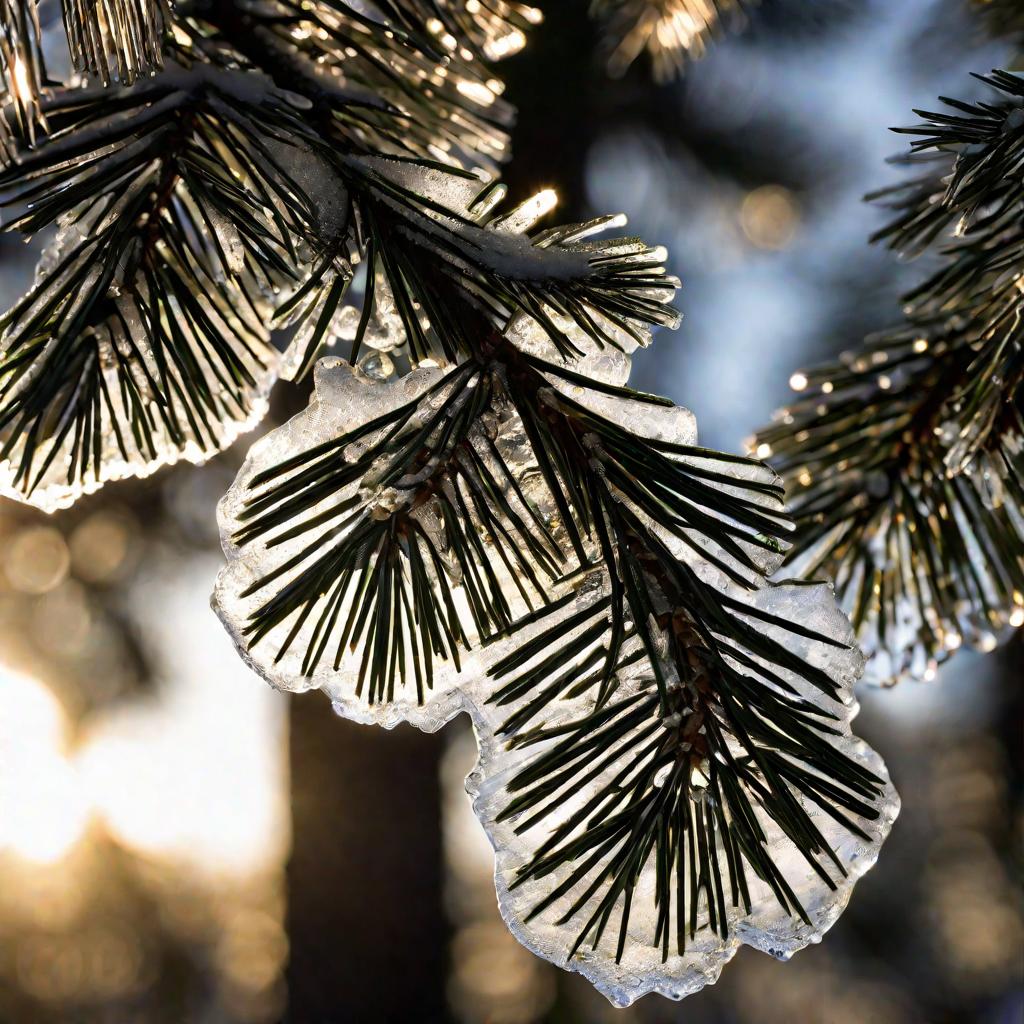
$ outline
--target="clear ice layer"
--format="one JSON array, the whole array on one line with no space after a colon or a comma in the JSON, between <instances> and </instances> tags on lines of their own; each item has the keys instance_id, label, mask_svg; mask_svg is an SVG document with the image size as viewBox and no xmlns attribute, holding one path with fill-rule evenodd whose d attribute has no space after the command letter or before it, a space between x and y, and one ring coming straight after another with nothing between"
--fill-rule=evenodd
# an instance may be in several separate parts
<instances>
[{"instance_id":1,"label":"clear ice layer","mask_svg":"<svg viewBox=\"0 0 1024 1024\"><path fill-rule=\"evenodd\" d=\"M766 635L832 682L833 698L794 663L768 662L730 634L721 655L758 692L798 702L821 713L834 733L813 734L871 781L871 798L851 808L829 779L810 768L811 790L779 781L818 834L817 872L767 812L756 784L746 790L761 845L808 918L781 904L769 884L748 865L745 874L750 909L730 903L717 927L711 926L706 892L697 905L695 930L682 952L658 939L662 911L654 899L660 863L651 850L639 863L621 957L615 949L626 897L613 899L606 935L575 948L582 926L608 894L600 880L616 850L615 843L572 883L573 861L538 877L523 874L562 828L566 844L594 826L584 809L614 790L635 766L636 748L596 750L586 772L555 793L551 809L535 821L529 811L508 814L520 780L597 709L599 687L559 685L553 698L530 706L538 691L527 688L494 701L513 661L521 678L535 671L544 684L554 634L560 647L574 646L576 668L599 656L607 635L589 631L612 590L607 568L582 568L573 560L548 587L546 606L507 562L472 512L466 510L493 573L490 592L505 602L516 628L485 637L472 613L474 581L461 576L437 497L419 502L417 488L437 466L389 478L389 456L379 455L399 422L405 432L425 428L434 414L454 419L479 375L464 368L418 370L406 378L379 380L336 360L323 360L315 371L316 393L308 409L257 443L218 511L227 564L218 577L213 603L247 663L276 686L288 690L323 689L344 717L391 727L403 721L432 732L462 710L474 721L481 756L466 785L496 852L496 884L501 912L516 937L533 952L586 977L617 1006L651 992L678 999L712 982L743 943L782 959L820 938L842 913L857 879L871 867L899 809L898 798L879 757L851 733L854 685L864 663L829 585L767 583L783 554L740 535L739 548L755 562L741 571L744 587L722 568L740 569L735 556L692 529L686 536L649 524L679 559L759 636ZM418 694L410 670L389 699L369 699L361 671L367 643L353 637L308 668L303 662L327 625L337 633L354 612L350 592L330 611L330 577L324 580L309 612L294 611L252 642L252 626L273 597L311 579L310 568L363 524L400 514L417 523L442 557L426 576L436 596L443 574L466 634L454 659L434 656L432 686ZM638 436L687 447L672 457L713 472L720 495L744 495L766 511L780 506L770 469L699 452L691 414L570 384L551 375L552 391ZM500 460L510 472L502 498L523 519L531 507L553 538L564 544L564 528L515 410L497 401L468 440L480 460ZM670 778L652 773L645 793L653 799L667 786L696 813L718 814L703 776L729 769L718 760ZM633 636L616 671L613 701L651 701L653 664ZM299 480L307 473L309 502L261 536L247 536L255 513L272 519L282 504L273 489ZM311 482L353 466L364 467L340 489L318 491ZM654 704L639 729L677 728ZM786 759L806 737L780 737L770 756ZM661 669L672 693L685 687L661 649ZM415 652L407 635L394 663L409 663ZM603 564L595 538L589 538L587 561ZM680 907L672 904L667 925L676 936ZM727 748L735 757L747 756L734 738ZM715 855L724 876L728 858L721 847ZM405 580L409 580L409 545L403 548Z\"/></svg>"},{"instance_id":2,"label":"clear ice layer","mask_svg":"<svg viewBox=\"0 0 1024 1024\"><path fill-rule=\"evenodd\" d=\"M858 837L830 816L818 803L790 790L841 864L830 889L781 830L762 810L757 811L765 846L807 913L809 924L783 908L767 884L747 870L751 911L730 904L726 910L730 933L725 938L708 927L705 898L695 938L688 938L683 955L670 945L667 958L656 938L660 911L654 897L659 864L653 854L645 859L634 889L623 957L616 962L617 930L625 899L617 899L607 932L595 951L588 942L572 953L581 926L606 894L604 888L587 898L585 894L607 865L607 856L561 894L543 913L531 917L536 907L563 887L580 862L571 860L547 876L516 886L518 874L554 832L606 789L620 781L635 751L605 759L583 785L556 792L551 801L557 809L539 824L522 829L528 813L498 820L509 801L509 782L562 740L562 732L540 745L516 749L495 731L517 709L506 705L497 714L484 688L473 686L472 714L480 751L478 764L467 780L467 789L496 852L496 889L503 918L520 941L538 955L586 977L618 1007L651 992L678 1000L716 982L722 969L744 943L782 960L822 937L843 912L858 878L871 868L899 810L899 800L879 756L851 733L850 724L857 710L850 693L863 664L858 651L797 638L776 626L768 629L842 685L842 700L826 701L797 675L787 672L785 680L820 707L836 716L833 745L882 781L876 820L855 819L868 838ZM789 621L795 621L847 642L851 639L848 622L837 609L830 586L797 584L758 590L753 603ZM588 694L550 706L548 719L531 722L532 727L564 725L592 713L595 696ZM623 682L617 695L624 697L651 685L638 676ZM673 904L668 928L674 938L680 906ZM572 827L568 841L584 832L582 820ZM578 909L568 923L562 917L579 900ZM720 871L727 874L727 858L720 854Z\"/></svg>"},{"instance_id":3,"label":"clear ice layer","mask_svg":"<svg viewBox=\"0 0 1024 1024\"><path fill-rule=\"evenodd\" d=\"M248 644L245 629L250 618L266 600L266 587L247 593L265 574L285 572L275 578L275 586L285 586L301 574L319 553L316 549L303 558L311 539L306 533L275 543L256 542L240 548L234 540L253 492L252 483L258 474L352 431L414 400L444 377L439 369L418 370L397 381L380 382L339 359L320 359L314 370L315 393L307 409L254 444L234 484L219 504L218 519L228 564L218 577L213 603L244 657L253 668L280 689L300 691L320 687L330 696L338 712L357 721L390 727L407 720L427 731L435 731L463 707L457 689L458 675L450 661L437 666L429 696L423 699L403 688L390 701L371 703L356 692L362 650L344 649L339 664L326 657L312 673L303 671L302 662L316 630L310 615L282 653L294 623L284 623L255 645ZM312 505L306 514L311 521L336 522L354 500L369 504L377 497L358 480ZM342 459L359 459L365 446L357 441L338 455ZM337 541L345 535L339 527L331 526L330 540ZM338 619L343 623L351 607L351 600L339 611ZM470 654L462 665L467 672L474 663ZM414 653L410 645L402 654L411 659ZM369 441L380 440L381 431Z\"/></svg>"},{"instance_id":4,"label":"clear ice layer","mask_svg":"<svg viewBox=\"0 0 1024 1024\"><path fill-rule=\"evenodd\" d=\"M1024 512L1010 489L995 503L987 503L974 476L965 473L920 490L912 484L902 484L898 495L874 502L872 514L859 521L859 532L849 533L845 523L827 533L784 568L787 575L833 576L842 607L858 624L857 641L867 658L864 682L888 688L904 680L931 682L944 662L963 646L990 653L1024 623L1024 593L1013 585L1024 564L1024 553L1000 552L993 539L1005 535L1024 537ZM935 574L931 555L945 544L941 531L948 522L955 524L960 546L957 555L969 569L969 577L960 573ZM937 505L945 509L945 517L925 513ZM904 512L908 508L917 510L916 521ZM860 547L858 558L849 554Z\"/></svg>"}]
</instances>

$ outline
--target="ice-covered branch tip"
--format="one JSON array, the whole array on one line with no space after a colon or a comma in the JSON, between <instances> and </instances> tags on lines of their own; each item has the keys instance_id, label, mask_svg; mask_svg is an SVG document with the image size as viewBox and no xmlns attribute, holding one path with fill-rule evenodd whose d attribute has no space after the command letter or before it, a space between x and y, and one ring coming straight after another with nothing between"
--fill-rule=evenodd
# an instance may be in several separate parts
<instances>
[{"instance_id":1,"label":"ice-covered branch tip","mask_svg":"<svg viewBox=\"0 0 1024 1024\"><path fill-rule=\"evenodd\" d=\"M594 235L624 222L619 217L599 218L589 223L537 230L537 221L552 209L555 194L547 189L504 214L497 209L506 191L497 181L485 186L478 176L391 158L352 158L343 165L367 243L369 289L364 310L372 310L379 303L395 312L393 317L406 338L413 361L451 362L482 353L495 333L502 334L518 316L533 320L565 359L577 352L569 336L577 329L610 353L647 343L646 324L674 325L679 318L668 304L679 283L664 272L664 252L634 238L592 241ZM356 351L360 348L368 319L356 334Z\"/></svg>"},{"instance_id":2,"label":"ice-covered branch tip","mask_svg":"<svg viewBox=\"0 0 1024 1024\"><path fill-rule=\"evenodd\" d=\"M664 635L666 667L680 666L665 707L651 681L651 662L629 647L617 669L614 696L597 703L608 583L578 592L572 616L499 662L493 672L500 687L485 707L472 709L482 753L468 785L497 854L497 884L503 915L521 941L536 952L585 975L618 1006L651 992L679 999L717 980L722 968L744 942L783 960L820 936L840 914L859 875L871 865L899 807L878 756L849 734L849 710L818 695L795 673L749 659L741 644L730 647L735 674L731 681L692 625L679 615ZM771 637L843 683L842 700L859 668L859 654L830 646L828 637L850 638L827 587L761 591L748 606L772 613ZM811 624L822 640L796 639L781 621ZM563 644L573 656L567 665L550 657ZM689 652L682 664L669 653L677 641ZM543 699L550 688L560 697Z\"/></svg>"},{"instance_id":3,"label":"ice-covered branch tip","mask_svg":"<svg viewBox=\"0 0 1024 1024\"><path fill-rule=\"evenodd\" d=\"M850 736L851 688L862 663L827 586L769 585L789 529L777 479L759 463L698 449L692 415L663 401L622 389L629 357L608 360L603 333L567 319L562 329L576 352L570 370L543 321L521 315L503 337L444 371L434 368L382 383L336 361L317 364L315 398L307 410L257 444L218 511L227 563L218 580L214 604L247 662L279 688L322 688L348 718L391 726L404 720L433 731L463 709L475 720L481 763L470 782L479 814L497 849L499 898L512 931L532 950L586 976L619 1005L653 990L677 998L710 983L743 941L783 957L818 937L835 920L890 827L899 803L876 755Z\"/></svg>"},{"instance_id":4,"label":"ice-covered branch tip","mask_svg":"<svg viewBox=\"0 0 1024 1024\"><path fill-rule=\"evenodd\" d=\"M886 685L905 677L931 679L940 663L966 643L990 651L1009 628L1024 625L1024 493L1021 456L1022 419L1020 406L1011 402L998 412L1007 423L972 457L966 471L950 472L949 455L957 450L959 428L952 407L976 357L969 347L952 348L946 339L908 331L881 340L850 360L794 375L801 397L777 415L775 424L758 433L755 443L759 454L770 458L785 478L797 525L787 569L807 578L832 577L868 658L867 678Z\"/></svg>"},{"instance_id":5,"label":"ice-covered branch tip","mask_svg":"<svg viewBox=\"0 0 1024 1024\"><path fill-rule=\"evenodd\" d=\"M931 678L940 662L966 643L988 651L1024 620L1024 295L1022 291L1024 190L1014 170L1024 155L1024 79L995 71L981 79L996 90L994 101L945 101L951 112L927 113L925 124L902 130L914 138L909 163L926 173L873 196L896 210L891 222L875 236L905 255L916 256L934 246L939 250L938 268L905 297L906 324L831 365L792 376L799 397L753 443L759 455L771 458L786 478L798 525L789 568L812 578L822 573L832 576L869 658L868 677L887 684L904 677Z\"/></svg>"},{"instance_id":6,"label":"ice-covered branch tip","mask_svg":"<svg viewBox=\"0 0 1024 1024\"><path fill-rule=\"evenodd\" d=\"M688 60L699 59L716 36L742 22L745 10L755 5L758 0L591 0L592 14L604 24L608 37L608 65L611 75L620 76L645 52L650 60L654 77L662 83L679 76Z\"/></svg>"},{"instance_id":7,"label":"ice-covered branch tip","mask_svg":"<svg viewBox=\"0 0 1024 1024\"><path fill-rule=\"evenodd\" d=\"M281 360L266 331L275 292L282 283L299 280L302 263L296 248L320 220L293 176L303 168L303 150L285 152L271 134L294 122L295 109L261 89L248 107L239 96L238 75L196 75L174 70L113 95L118 110L112 115L104 92L67 93L48 104L54 132L46 142L0 174L6 207L16 211L8 226L30 234L56 223L58 236L39 265L33 289L0 320L0 484L4 492L52 510L109 480L141 475L180 458L198 461L217 451L260 418Z\"/></svg>"}]
</instances>

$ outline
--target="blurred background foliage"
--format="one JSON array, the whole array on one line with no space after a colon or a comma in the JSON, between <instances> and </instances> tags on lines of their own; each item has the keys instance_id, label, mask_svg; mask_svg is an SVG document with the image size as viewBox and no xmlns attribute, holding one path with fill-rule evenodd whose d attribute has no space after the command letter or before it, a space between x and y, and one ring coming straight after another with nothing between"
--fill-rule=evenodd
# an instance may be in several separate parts
<instances>
[{"instance_id":1,"label":"blurred background foliage","mask_svg":"<svg viewBox=\"0 0 1024 1024\"><path fill-rule=\"evenodd\" d=\"M905 807L881 860L827 939L784 966L744 948L719 984L678 1005L652 999L615 1012L587 984L528 955L508 934L494 905L490 852L461 790L475 747L464 727L433 736L363 729L334 717L323 697L279 698L242 666L206 604L219 556L214 511L250 439L203 469L179 467L144 482L113 486L52 518L4 501L0 516L0 1022L93 1024L416 1022L420 1024L617 1024L1017 1022L1024 1019L1024 917L1020 882L1023 830L1021 727L1024 646L1018 641L989 658L964 653L930 684L864 692L860 733L886 756ZM668 247L683 284L684 327L637 358L633 383L693 408L707 444L732 451L785 400L792 369L836 354L898 318L898 296L925 273L865 244L883 216L860 196L899 177L884 161L902 145L885 127L908 123L940 93L966 98L980 89L966 74L1015 61L1013 40L992 41L972 0L764 0L673 83L655 84L643 57L618 80L606 74L606 46L584 0L548 0L545 24L503 71L520 116L507 180L515 197L552 185L562 197L562 220L623 209L636 232ZM0 304L6 307L30 279L33 252L4 237L0 241ZM268 428L305 404L302 389L280 385Z\"/></svg>"}]
</instances>

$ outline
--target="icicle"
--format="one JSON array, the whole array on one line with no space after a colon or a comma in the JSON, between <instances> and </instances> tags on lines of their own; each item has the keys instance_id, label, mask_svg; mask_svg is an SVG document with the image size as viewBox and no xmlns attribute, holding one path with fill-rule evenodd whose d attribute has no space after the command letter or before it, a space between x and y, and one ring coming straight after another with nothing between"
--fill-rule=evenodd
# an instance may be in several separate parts
<instances>
[{"instance_id":1,"label":"icicle","mask_svg":"<svg viewBox=\"0 0 1024 1024\"><path fill-rule=\"evenodd\" d=\"M75 69L99 78L103 85L115 83L126 86L161 68L164 25L166 10L164 0L112 0L108 3L101 0L63 0L64 22Z\"/></svg>"}]
</instances>

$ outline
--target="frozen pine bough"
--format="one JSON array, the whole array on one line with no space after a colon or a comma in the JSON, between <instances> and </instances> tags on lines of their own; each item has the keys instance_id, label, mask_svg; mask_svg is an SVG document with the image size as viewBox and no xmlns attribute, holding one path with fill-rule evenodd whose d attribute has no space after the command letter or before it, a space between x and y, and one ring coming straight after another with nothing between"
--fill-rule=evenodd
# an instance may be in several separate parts
<instances>
[{"instance_id":1,"label":"frozen pine bough","mask_svg":"<svg viewBox=\"0 0 1024 1024\"><path fill-rule=\"evenodd\" d=\"M199 463L222 449L261 419L284 359L272 343L268 326L277 298L302 266L294 236L310 235L297 206L273 211L266 199L284 184L279 165L265 159L261 134L299 116L302 106L258 77L174 66L125 90L70 90L48 102L50 137L0 172L0 191L16 214L6 227L33 234L54 224L57 239L42 255L31 290L0 320L0 492L52 511L111 480L144 475L182 458ZM219 136L235 140L230 156L211 141Z\"/></svg>"},{"instance_id":2,"label":"frozen pine bough","mask_svg":"<svg viewBox=\"0 0 1024 1024\"><path fill-rule=\"evenodd\" d=\"M219 510L226 559L213 602L246 660L274 685L290 690L323 689L339 713L360 722L437 729L462 711L473 719L481 754L467 787L495 849L498 899L509 928L530 950L586 977L618 1006L651 992L679 999L712 982L743 942L783 959L821 936L842 913L857 878L873 864L900 805L880 758L852 734L853 686L864 664L829 584L769 583L781 561L790 529L777 477L758 462L701 449L690 412L625 387L631 350L649 340L649 324L665 322L674 284L660 269L664 255L634 240L581 241L582 226L538 232L528 220L480 219L482 232L504 235L486 272L503 290L528 280L548 294L514 314L504 331L473 310L464 239L481 237L435 210L423 230L441 240L438 277L414 293L380 255L388 306L404 310L419 345L435 354L405 376L381 379L337 358L319 361L309 408L256 444ZM440 359L442 322L424 322L416 310L451 310L462 302L464 349ZM614 303L598 288L573 303L568 296L597 275L617 281Z\"/></svg>"},{"instance_id":3,"label":"frozen pine bough","mask_svg":"<svg viewBox=\"0 0 1024 1024\"><path fill-rule=\"evenodd\" d=\"M806 702L789 725L807 724L823 712L836 732L812 753L778 749L779 736L755 727L741 740L744 713L736 707L695 698L693 684L673 680L664 703L642 654L618 673L615 695L600 706L589 691L529 715L536 691L523 686L539 663L499 662L493 675L503 684L484 709L473 709L482 755L467 784L496 851L496 881L502 913L515 935L537 953L582 973L618 1006L651 992L679 999L715 982L724 966L743 943L783 960L821 937L843 912L857 879L872 866L900 805L878 755L849 732L855 708L847 689L861 668L859 654L801 638L795 648L808 664L846 682L836 698L825 699L791 672L783 675ZM747 596L751 606L828 630L848 641L850 633L827 585ZM793 646L792 632L783 627L768 630L773 639ZM753 672L753 685L765 686L769 704L780 697ZM558 624L546 638L562 643L567 629ZM783 824L788 801L794 820Z\"/></svg>"},{"instance_id":4,"label":"frozen pine bough","mask_svg":"<svg viewBox=\"0 0 1024 1024\"><path fill-rule=\"evenodd\" d=\"M901 131L914 137L911 154L902 161L913 166L913 178L875 195L893 210L890 220L874 237L907 257L937 249L934 272L904 298L905 322L827 365L792 375L796 397L754 441L756 452L772 460L786 481L798 529L786 571L809 578L829 574L868 659L867 679L887 686L903 679L933 680L941 663L966 646L988 653L1024 624L1024 297L1021 287L1024 247L1018 227L1024 208L1024 191L1014 170L1024 158L1024 78L997 70L981 80L990 88L978 103L944 100L951 109L924 114L924 123Z\"/></svg>"},{"instance_id":5,"label":"frozen pine bough","mask_svg":"<svg viewBox=\"0 0 1024 1024\"><path fill-rule=\"evenodd\" d=\"M700 449L690 413L627 387L631 352L676 320L664 253L635 238L605 237L621 218L544 228L555 198L549 190L507 210L495 167L505 154L510 111L486 61L517 49L538 13L510 0L465 4L420 0L209 0L171 5L144 0L64 7L74 75L56 87L45 70L33 0L0 0L0 196L11 230L56 233L30 291L0 322L0 489L50 510L112 480L216 453L261 416L275 380L313 372L315 392L306 410L255 444L219 510L227 563L216 584L215 606L246 661L282 690L324 689L339 712L359 721L435 729L463 711L475 722L481 759L469 782L476 809L496 849L498 900L513 932L536 953L584 974L618 1005L651 991L678 998L711 981L742 942L782 957L816 939L832 924L890 828L898 803L882 763L850 733L860 655L826 584L771 583L791 533L778 479L757 461Z\"/></svg>"},{"instance_id":6,"label":"frozen pine bough","mask_svg":"<svg viewBox=\"0 0 1024 1024\"><path fill-rule=\"evenodd\" d=\"M505 155L510 111L485 60L517 50L539 14L521 3L439 6L433 0L369 3L215 1L171 6L160 0L116 0L109 4L64 4L64 26L71 69L65 82L55 82L45 67L43 38L35 0L0 2L0 204L5 212L4 228L28 236L56 232L29 292L0 318L0 492L52 512L111 480L144 475L181 459L201 463L260 420L275 381L307 373L317 349L334 337L355 270L378 232L394 229L415 203L395 176L386 184L371 164L382 157L440 166L479 184ZM387 323L359 331L367 339L387 336ZM294 328L286 347L270 328Z\"/></svg>"}]
</instances>

